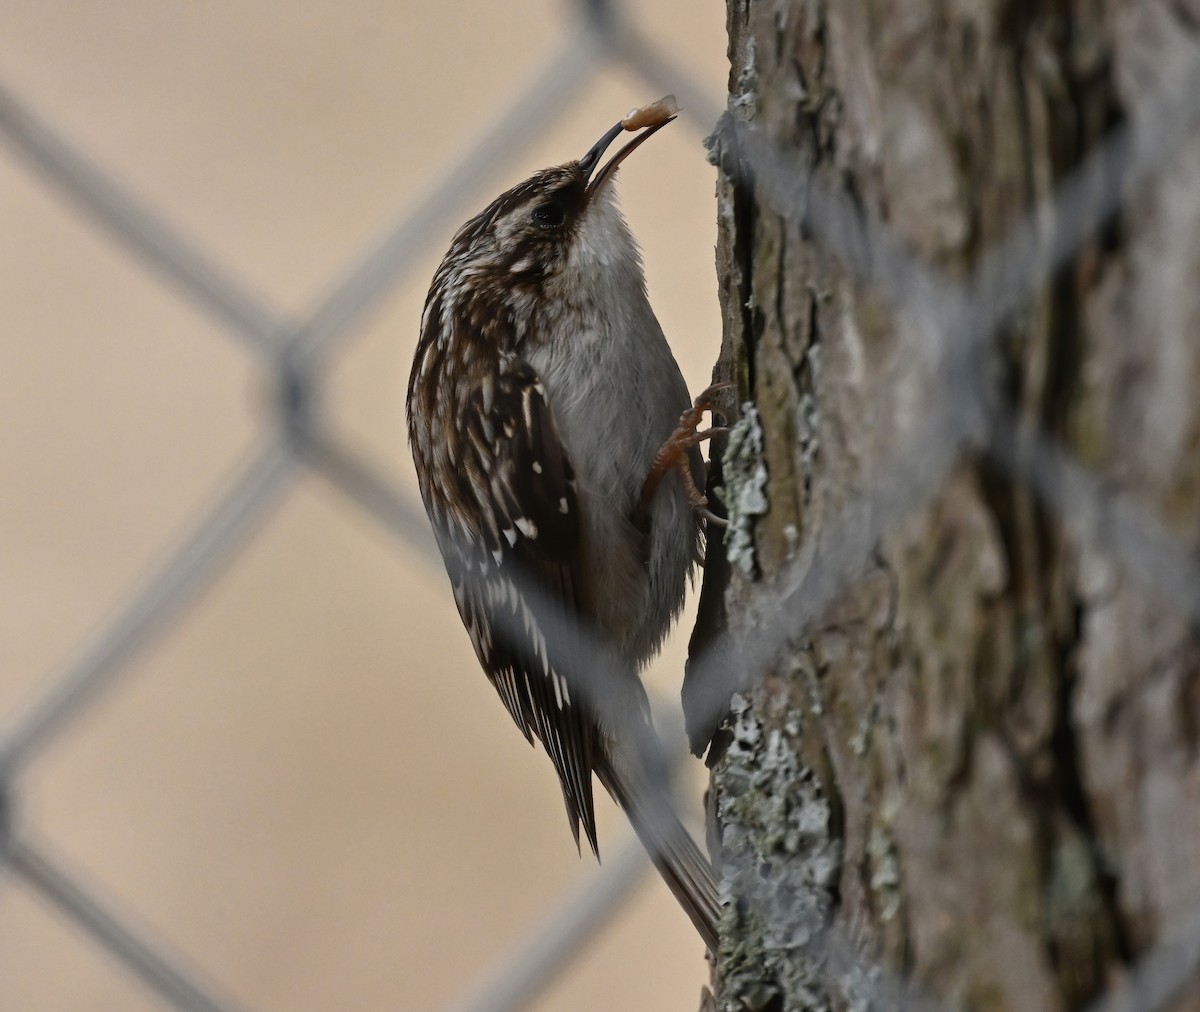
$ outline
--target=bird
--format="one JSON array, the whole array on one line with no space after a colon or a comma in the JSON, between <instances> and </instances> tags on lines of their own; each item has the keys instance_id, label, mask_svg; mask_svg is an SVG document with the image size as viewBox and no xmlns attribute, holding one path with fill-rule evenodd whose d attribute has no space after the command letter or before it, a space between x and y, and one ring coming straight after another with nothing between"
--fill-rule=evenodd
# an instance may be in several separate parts
<instances>
[{"instance_id":1,"label":"bird","mask_svg":"<svg viewBox=\"0 0 1200 1012\"><path fill-rule=\"evenodd\" d=\"M640 250L615 198L614 174L626 157L676 116L671 96L626 115L581 158L535 172L500 195L459 228L435 273L425 302L407 391L406 423L421 496L451 583L455 602L483 670L527 741L540 741L558 776L576 848L582 833L599 859L592 780L594 773L628 817L656 867L712 952L717 952L720 905L713 865L677 819L666 789L666 767L639 672L660 647L681 606L708 519L698 443L721 429L698 430L714 387L694 401L648 299ZM637 134L604 163L611 144L626 130Z\"/></svg>"}]
</instances>

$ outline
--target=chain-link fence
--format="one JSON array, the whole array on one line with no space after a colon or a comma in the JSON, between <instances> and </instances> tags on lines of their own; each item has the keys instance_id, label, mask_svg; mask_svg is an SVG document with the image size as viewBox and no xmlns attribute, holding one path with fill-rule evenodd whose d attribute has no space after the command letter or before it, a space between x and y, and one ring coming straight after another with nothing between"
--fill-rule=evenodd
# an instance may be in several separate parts
<instances>
[{"instance_id":1,"label":"chain-link fence","mask_svg":"<svg viewBox=\"0 0 1200 1012\"><path fill-rule=\"evenodd\" d=\"M274 313L231 273L145 208L18 98L0 89L0 134L38 177L154 273L184 292L252 353L277 395L256 454L179 550L164 562L114 621L26 708L8 717L0 735L0 853L8 870L69 917L165 1000L183 1009L231 1009L238 1005L154 938L136 930L85 881L67 872L12 819L8 801L25 773L103 692L115 687L140 649L171 628L286 499L300 474L315 473L439 569L423 517L392 483L332 433L319 398L335 350L462 212L463 195L498 181L496 171L584 91L604 63L618 62L644 84L647 96L675 92L687 116L706 132L716 124L719 106L712 89L675 64L665 48L639 33L610 2L581 2L577 26L467 156L444 171L434 192L380 244L351 265L325 302L299 323ZM880 223L814 179L799 179L794 165L753 129L735 126L725 139L754 170L758 189L777 205L794 205L803 192L814 241L890 299L897 312L922 322L929 375L943 377L922 428L823 538L817 556L757 591L768 622L735 673L721 644L697 663L696 679L752 677L864 567L881 536L933 496L961 450L982 448L1024 481L1085 541L1103 539L1112 555L1150 590L1186 615L1200 618L1200 566L1154 517L1107 487L1046 434L1022 432L1003 404L981 405L977 372L983 349L999 325L1028 303L1133 190L1189 140L1199 112L1200 60L1194 60L1059 186L1050 206L1034 209L965 281L951 281L913 257ZM632 844L613 856L546 918L546 923L456 1007L474 1010L514 1009L530 1001L627 898L646 866L640 850ZM1098 1007L1157 1009L1200 962L1199 929L1170 938L1143 959L1124 986L1105 998ZM878 1002L885 1007L925 1004L873 967ZM818 941L854 963L862 960L845 940L829 934Z\"/></svg>"}]
</instances>

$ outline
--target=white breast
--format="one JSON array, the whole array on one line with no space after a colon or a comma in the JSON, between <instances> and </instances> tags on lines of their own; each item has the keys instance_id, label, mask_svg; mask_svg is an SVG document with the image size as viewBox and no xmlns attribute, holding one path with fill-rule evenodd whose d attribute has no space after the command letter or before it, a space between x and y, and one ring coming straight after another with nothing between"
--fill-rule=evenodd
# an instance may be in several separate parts
<instances>
[{"instance_id":1,"label":"white breast","mask_svg":"<svg viewBox=\"0 0 1200 1012\"><path fill-rule=\"evenodd\" d=\"M672 432L690 402L685 383L646 296L640 256L609 188L588 211L552 297L545 302L552 307L536 326L541 339L526 355L543 380L549 403L577 476L584 535L585 607L628 659L640 665L655 651L682 603L696 529L679 477L672 473L662 482L651 509L648 538L629 524L655 453Z\"/></svg>"}]
</instances>

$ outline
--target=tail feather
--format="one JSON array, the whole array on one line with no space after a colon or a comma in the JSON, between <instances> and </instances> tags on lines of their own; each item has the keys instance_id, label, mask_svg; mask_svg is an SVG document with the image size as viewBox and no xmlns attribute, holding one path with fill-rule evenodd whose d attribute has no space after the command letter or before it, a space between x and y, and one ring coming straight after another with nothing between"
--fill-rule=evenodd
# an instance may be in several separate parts
<instances>
[{"instance_id":1,"label":"tail feather","mask_svg":"<svg viewBox=\"0 0 1200 1012\"><path fill-rule=\"evenodd\" d=\"M715 875L712 865L677 817L666 791L651 784L649 777L621 775L605 756L595 764L595 771L601 782L626 814L657 870L698 931L710 952L717 953L720 906Z\"/></svg>"}]
</instances>

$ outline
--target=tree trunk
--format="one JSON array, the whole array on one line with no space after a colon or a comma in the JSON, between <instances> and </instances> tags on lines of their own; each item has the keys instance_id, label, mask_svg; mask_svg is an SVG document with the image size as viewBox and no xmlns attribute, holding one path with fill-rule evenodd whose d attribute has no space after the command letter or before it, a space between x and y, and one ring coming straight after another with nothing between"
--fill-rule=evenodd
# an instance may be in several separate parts
<instances>
[{"instance_id":1,"label":"tree trunk","mask_svg":"<svg viewBox=\"0 0 1200 1012\"><path fill-rule=\"evenodd\" d=\"M712 706L725 715L711 753L710 837L732 895L713 983L718 1009L897 1008L918 998L968 1009L1076 1009L1120 984L1141 957L1200 917L1200 664L1194 567L1200 496L1200 145L1186 138L1051 277L978 339L926 319L881 246L873 222L907 255L944 279L964 280L1104 140L1132 123L1183 62L1197 59L1200 4L1183 0L1065 0L1049 4L962 0L837 3L827 0L728 0L731 109L711 146L720 171L718 268L726 334L717 376L736 381L736 425L716 479L732 520L723 548L711 546L693 655L726 625L738 648L723 668L758 654L773 612L762 603L829 561L824 551L857 531L866 544L827 603L800 590L785 645L729 699L728 682L690 672L684 702L696 746L713 733ZM1063 448L1100 480L1045 498L1065 472L1029 482L1033 446ZM1044 245L1065 227L1065 212L1043 212L1032 219ZM1182 981L1169 1008L1200 1007L1196 975ZM822 211L829 193L852 211L853 229ZM1156 587L1156 557L1192 579ZM866 500L890 474L912 493ZM1101 494L1102 516L1086 521L1084 488Z\"/></svg>"}]
</instances>

